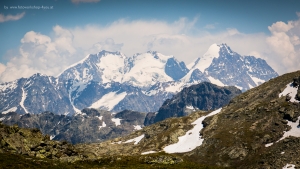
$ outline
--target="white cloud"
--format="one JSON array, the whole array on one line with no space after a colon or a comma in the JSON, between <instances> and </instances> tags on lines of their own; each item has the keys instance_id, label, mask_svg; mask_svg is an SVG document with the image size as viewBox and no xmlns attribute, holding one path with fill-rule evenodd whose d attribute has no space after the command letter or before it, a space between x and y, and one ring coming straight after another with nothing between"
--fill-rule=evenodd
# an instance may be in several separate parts
<instances>
[{"instance_id":1,"label":"white cloud","mask_svg":"<svg viewBox=\"0 0 300 169\"><path fill-rule=\"evenodd\" d=\"M5 71L6 67L4 64L0 63L0 76L1 74L1 73Z\"/></svg>"},{"instance_id":2,"label":"white cloud","mask_svg":"<svg viewBox=\"0 0 300 169\"><path fill-rule=\"evenodd\" d=\"M71 0L71 2L75 4L84 3L96 3L101 1L99 0Z\"/></svg>"},{"instance_id":3,"label":"white cloud","mask_svg":"<svg viewBox=\"0 0 300 169\"><path fill-rule=\"evenodd\" d=\"M288 22L288 24L285 23L281 21L278 22L274 23L273 22L272 26L270 26L267 28L271 31L270 32L274 33L275 32L286 32L290 30L290 29L294 27L294 26L292 21Z\"/></svg>"},{"instance_id":4,"label":"white cloud","mask_svg":"<svg viewBox=\"0 0 300 169\"><path fill-rule=\"evenodd\" d=\"M25 12L22 13L14 15L10 15L10 14L5 16L4 14L0 14L0 23L3 22L9 21L13 21L21 19L23 16L24 18Z\"/></svg>"},{"instance_id":5,"label":"white cloud","mask_svg":"<svg viewBox=\"0 0 300 169\"><path fill-rule=\"evenodd\" d=\"M21 77L28 77L37 72L49 75L56 75L62 71L65 66L75 62L79 60L83 55L80 51L80 49L75 49L73 43L73 36L70 31L59 26L53 26L53 37L50 37L37 32L31 31L27 32L24 36L20 41L21 43L18 54L13 53L12 55L5 57L10 58L3 73L0 76L0 81L11 81Z\"/></svg>"},{"instance_id":6,"label":"white cloud","mask_svg":"<svg viewBox=\"0 0 300 169\"><path fill-rule=\"evenodd\" d=\"M146 52L147 50L157 51L166 55L174 55L178 60L183 61L187 64L204 54L211 44L216 43L226 43L235 51L243 55L253 55L264 59L280 74L299 69L299 57L300 51L299 47L300 27L300 20L285 22L277 22L268 27L272 35L267 35L263 33L247 34L240 32L234 28L229 28L221 32L212 34L204 29L198 29L195 25L197 18L190 20L185 18L181 18L172 23L156 20L147 21L143 20L128 21L124 19L118 20L106 26L96 25L87 25L83 27L65 28L58 25L54 26L52 36L46 35L32 31L26 33L22 39L18 54L10 54L9 58L11 58L7 64L5 70L0 76L0 81L10 81L22 77L28 77L34 73L38 72L50 75L57 75L66 67L80 60L90 53L96 53L102 50L115 51L120 51L126 55L131 56L136 53Z\"/></svg>"},{"instance_id":7,"label":"white cloud","mask_svg":"<svg viewBox=\"0 0 300 169\"><path fill-rule=\"evenodd\" d=\"M299 61L300 55L300 42L299 38L300 34L300 17L298 13L297 14L299 18L295 21L290 21L286 23L280 21L275 23L268 27L271 33L271 36L266 38L266 43L267 41L268 46L272 52L269 58L270 62L275 65L274 66L280 73L284 73L292 71L299 70L300 60Z\"/></svg>"}]
</instances>

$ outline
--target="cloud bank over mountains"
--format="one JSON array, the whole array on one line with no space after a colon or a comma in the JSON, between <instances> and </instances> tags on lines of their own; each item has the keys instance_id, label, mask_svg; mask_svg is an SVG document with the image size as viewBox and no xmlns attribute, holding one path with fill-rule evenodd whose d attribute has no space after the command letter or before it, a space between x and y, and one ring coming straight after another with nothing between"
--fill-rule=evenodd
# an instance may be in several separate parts
<instances>
[{"instance_id":1,"label":"cloud bank over mountains","mask_svg":"<svg viewBox=\"0 0 300 169\"><path fill-rule=\"evenodd\" d=\"M9 58L6 65L0 63L0 82L11 81L21 77L28 77L37 72L55 76L65 69L68 66L80 60L90 53L96 53L101 50L116 51L120 51L128 56L138 53L145 52L150 50L157 51L166 55L173 55L178 59L188 64L198 57L203 55L211 44L216 43L226 43L242 55L253 55L264 59L280 74L292 71L299 69L300 47L300 14L297 12L298 20L294 20L287 23L279 21L269 26L270 36L264 33L248 34L243 33L234 28L229 28L221 32L215 33L211 33L205 28L198 28L194 25L202 18L195 18L191 21L186 18L181 18L172 23L159 20L137 20L131 21L124 19L118 20L108 25L87 25L83 27L78 27L68 28L57 25L53 27L52 32L48 35L37 32L33 30L26 33L20 41L20 45L16 52L7 52L5 57ZM213 26L218 26L218 23Z\"/></svg>"}]
</instances>

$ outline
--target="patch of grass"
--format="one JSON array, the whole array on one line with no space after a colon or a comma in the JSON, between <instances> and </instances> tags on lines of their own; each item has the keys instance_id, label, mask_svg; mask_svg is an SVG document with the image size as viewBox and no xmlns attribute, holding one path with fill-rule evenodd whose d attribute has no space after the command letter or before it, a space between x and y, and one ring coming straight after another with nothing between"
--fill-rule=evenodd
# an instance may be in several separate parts
<instances>
[{"instance_id":1,"label":"patch of grass","mask_svg":"<svg viewBox=\"0 0 300 169\"><path fill-rule=\"evenodd\" d=\"M63 163L59 161L56 160L42 159L26 156L19 155L7 153L0 153L0 168L3 169L51 169L65 169L78 168L73 164Z\"/></svg>"}]
</instances>

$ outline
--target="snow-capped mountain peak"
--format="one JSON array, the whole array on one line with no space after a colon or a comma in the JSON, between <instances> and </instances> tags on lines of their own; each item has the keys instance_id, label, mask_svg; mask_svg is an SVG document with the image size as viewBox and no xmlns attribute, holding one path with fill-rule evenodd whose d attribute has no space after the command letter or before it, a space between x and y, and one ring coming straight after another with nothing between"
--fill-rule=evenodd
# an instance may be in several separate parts
<instances>
[{"instance_id":1,"label":"snow-capped mountain peak","mask_svg":"<svg viewBox=\"0 0 300 169\"><path fill-rule=\"evenodd\" d=\"M139 54L137 54L132 57L129 62L131 66L132 66L130 70L125 74L122 82L128 83L133 85L136 86L143 87L147 87L151 85L153 85L159 81L162 82L170 81L174 80L171 77L166 74L165 69L166 64L168 60L169 59L173 57L171 56L166 56L162 54L156 52L148 51L150 52Z\"/></svg>"},{"instance_id":2,"label":"snow-capped mountain peak","mask_svg":"<svg viewBox=\"0 0 300 169\"><path fill-rule=\"evenodd\" d=\"M211 45L206 53L202 56L196 59L195 63L192 67L191 69L198 69L202 72L204 72L206 68L208 68L211 64L214 58L218 58L219 56L220 47L224 47L221 45L220 45L215 44Z\"/></svg>"}]
</instances>

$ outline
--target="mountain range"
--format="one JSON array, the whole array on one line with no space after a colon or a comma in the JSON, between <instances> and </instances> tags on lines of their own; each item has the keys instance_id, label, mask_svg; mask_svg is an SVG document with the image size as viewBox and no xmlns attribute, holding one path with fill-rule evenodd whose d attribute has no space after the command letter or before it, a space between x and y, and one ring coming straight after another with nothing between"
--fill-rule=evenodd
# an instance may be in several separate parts
<instances>
[{"instance_id":1,"label":"mountain range","mask_svg":"<svg viewBox=\"0 0 300 169\"><path fill-rule=\"evenodd\" d=\"M56 77L44 75L37 73L28 78L23 78L10 82L0 84L0 111L3 114L14 111L20 114L25 114L27 113L36 114L48 111L58 114L70 115L81 114L81 110L85 108L98 108L109 111L118 112L125 110L129 110L143 112L157 112L165 100L170 98L175 94L184 88L204 81L208 81L221 86L235 86L244 91L245 91L279 75L264 60L253 56L242 56L237 53L232 51L226 44L212 44L206 53L187 66L184 62L180 62L173 56L167 56L157 52L151 51L144 53L139 53L129 57L119 52L114 52L102 51L96 54L87 55L84 59L68 67L60 74Z\"/></svg>"},{"instance_id":2,"label":"mountain range","mask_svg":"<svg viewBox=\"0 0 300 169\"><path fill-rule=\"evenodd\" d=\"M73 116L61 115L50 112L46 112L35 114L19 114L15 112L11 112L4 114L0 114L0 119L4 124L11 125L17 124L19 127L30 128L37 128L44 134L49 135L51 139L61 141L65 140L74 144L81 143L90 143L101 142L118 137L127 135L134 131L142 129L146 125L152 124L170 117L179 117L186 116L198 110L207 110L219 108L229 103L231 99L240 94L241 94L241 91L235 87L231 86L220 87L208 82L202 82L202 83L185 88L180 92L174 95L171 99L167 99L157 113L152 112L146 113L128 110L124 110L120 112L115 113L104 110L90 108L86 108L81 111L81 114L77 114Z\"/></svg>"}]
</instances>

